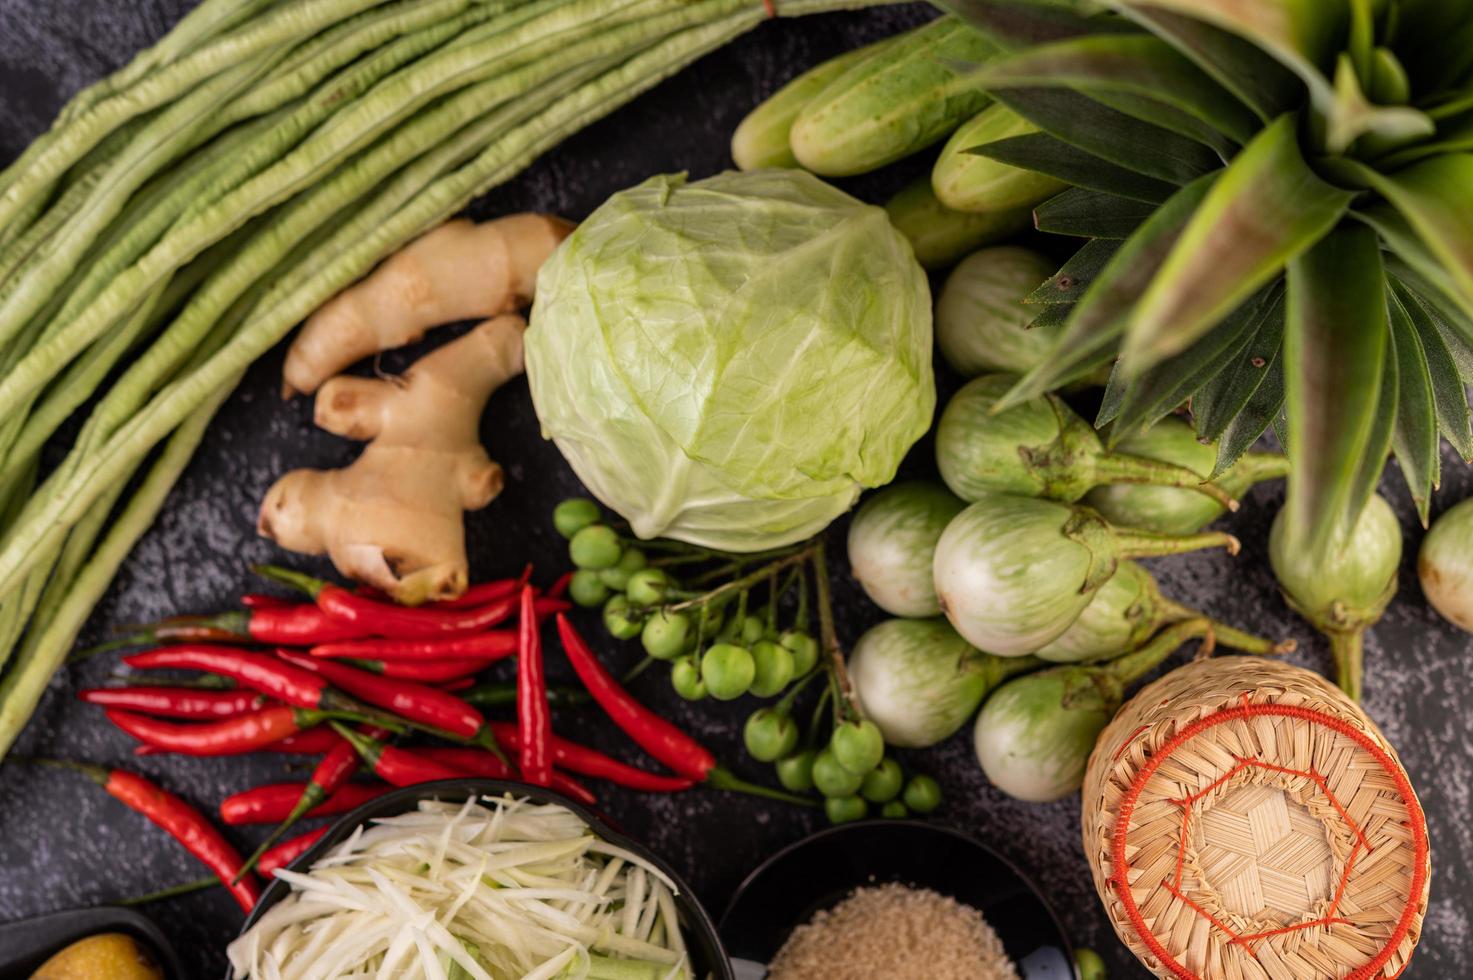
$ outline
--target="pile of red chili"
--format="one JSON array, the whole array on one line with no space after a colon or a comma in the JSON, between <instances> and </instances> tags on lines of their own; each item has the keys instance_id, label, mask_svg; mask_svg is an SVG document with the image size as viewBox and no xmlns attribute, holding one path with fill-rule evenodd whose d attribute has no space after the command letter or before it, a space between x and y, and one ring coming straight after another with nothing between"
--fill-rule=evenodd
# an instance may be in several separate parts
<instances>
[{"instance_id":1,"label":"pile of red chili","mask_svg":"<svg viewBox=\"0 0 1473 980\"><path fill-rule=\"evenodd\" d=\"M592 805L596 799L571 773L647 792L679 792L699 783L807 802L739 781L719 767L709 751L633 699L609 674L564 615L566 578L543 594L529 583L530 567L521 577L478 584L459 599L411 609L283 569L262 569L264 575L308 594L310 603L251 593L242 599L241 609L213 616L174 618L134 633L127 641L152 648L123 658L132 671L128 686L83 690L79 697L103 707L111 721L138 741L136 754L226 755L269 750L322 756L305 782L276 782L235 794L220 804L225 825L278 824L266 842L245 861L206 818L183 801L133 774L78 766L121 800L172 832L224 882L245 909L258 897L252 867L269 876L304 852L324 833L323 828L280 842L298 821L345 813L394 787L469 776L524 780ZM555 614L561 644L590 698L637 744L676 775L649 772L553 734L551 707L587 699L581 692L548 688L539 626ZM516 683L476 683L475 676L495 662L516 656ZM479 707L516 705L515 722L488 721ZM153 670L192 671L161 681ZM414 735L412 744L393 744L397 735Z\"/></svg>"}]
</instances>

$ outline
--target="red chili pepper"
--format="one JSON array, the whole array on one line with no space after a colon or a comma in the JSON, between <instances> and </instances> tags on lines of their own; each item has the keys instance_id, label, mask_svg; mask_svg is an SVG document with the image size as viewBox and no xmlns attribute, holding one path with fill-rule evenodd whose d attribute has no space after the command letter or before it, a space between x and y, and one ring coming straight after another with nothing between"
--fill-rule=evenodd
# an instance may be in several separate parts
<instances>
[{"instance_id":1,"label":"red chili pepper","mask_svg":"<svg viewBox=\"0 0 1473 980\"><path fill-rule=\"evenodd\" d=\"M718 764L713 755L693 739L639 703L609 674L566 617L560 614L557 618L558 631L564 648L578 676L593 697L615 723L649 754L681 775L704 783Z\"/></svg>"},{"instance_id":2,"label":"red chili pepper","mask_svg":"<svg viewBox=\"0 0 1473 980\"><path fill-rule=\"evenodd\" d=\"M431 604L437 608L463 608L479 606L500 599L515 595L530 578L533 569L529 563L519 577L494 580L471 586L460 596L453 599L444 600Z\"/></svg>"},{"instance_id":3,"label":"red chili pepper","mask_svg":"<svg viewBox=\"0 0 1473 980\"><path fill-rule=\"evenodd\" d=\"M276 644L301 646L365 637L363 629L333 619L313 603L289 603L282 601L205 616L178 616L144 627L119 640L98 649L122 645L131 646L178 642L208 642Z\"/></svg>"},{"instance_id":4,"label":"red chili pepper","mask_svg":"<svg viewBox=\"0 0 1473 980\"><path fill-rule=\"evenodd\" d=\"M220 755L234 755L257 751L275 754L308 755L322 755L341 742L337 735L325 726L318 726L288 737L278 742L254 748L243 748L229 752L221 752ZM173 751L141 743L132 750L133 755L141 757L146 756L180 754Z\"/></svg>"},{"instance_id":5,"label":"red chili pepper","mask_svg":"<svg viewBox=\"0 0 1473 980\"><path fill-rule=\"evenodd\" d=\"M691 788L696 784L692 780L680 777L672 777L654 773L629 765L595 750L570 741L553 734L549 742L553 761L560 767L574 773L609 781L621 786L646 792L667 793L680 792ZM518 751L520 747L520 736L516 726L509 723L492 721L490 726L498 741L510 751Z\"/></svg>"},{"instance_id":6,"label":"red chili pepper","mask_svg":"<svg viewBox=\"0 0 1473 980\"><path fill-rule=\"evenodd\" d=\"M125 805L144 816L171 835L221 879L242 909L249 912L261 897L256 882L251 877L232 883L242 863L239 854L199 811L185 801L141 776L119 769L109 770L99 766L68 762L53 762L48 760L44 764L70 769L88 777Z\"/></svg>"},{"instance_id":7,"label":"red chili pepper","mask_svg":"<svg viewBox=\"0 0 1473 980\"><path fill-rule=\"evenodd\" d=\"M262 593L246 593L240 597L240 605L247 609L279 608L293 604L288 600L279 596Z\"/></svg>"},{"instance_id":8,"label":"red chili pepper","mask_svg":"<svg viewBox=\"0 0 1473 980\"><path fill-rule=\"evenodd\" d=\"M435 683L463 678L479 673L496 661L494 660L401 661L344 659L336 661L383 677L427 683Z\"/></svg>"},{"instance_id":9,"label":"red chili pepper","mask_svg":"<svg viewBox=\"0 0 1473 980\"><path fill-rule=\"evenodd\" d=\"M520 745L519 764L523 778L535 785L546 786L550 784L552 769L551 751L548 744L552 735L550 709L548 703L539 625L534 608L535 596L530 587L524 587L521 594L521 608L519 626L519 653L517 661L517 714Z\"/></svg>"},{"instance_id":10,"label":"red chili pepper","mask_svg":"<svg viewBox=\"0 0 1473 980\"><path fill-rule=\"evenodd\" d=\"M507 763L484 751L476 748L435 746L413 750L416 755L450 766L461 771L462 775L469 775L490 779L517 779L517 774ZM597 797L580 783L565 774L553 770L548 787L589 806L597 805Z\"/></svg>"},{"instance_id":11,"label":"red chili pepper","mask_svg":"<svg viewBox=\"0 0 1473 980\"><path fill-rule=\"evenodd\" d=\"M437 684L436 686L445 691L454 693L468 690L474 688L476 685L474 678L468 677L454 679L450 681Z\"/></svg>"},{"instance_id":12,"label":"red chili pepper","mask_svg":"<svg viewBox=\"0 0 1473 980\"><path fill-rule=\"evenodd\" d=\"M518 607L512 595L475 608L439 608L405 607L355 594L349 590L295 571L263 565L256 570L269 578L299 589L313 597L319 608L335 620L356 626L367 634L399 639L427 639L480 632L508 620Z\"/></svg>"},{"instance_id":13,"label":"red chili pepper","mask_svg":"<svg viewBox=\"0 0 1473 980\"><path fill-rule=\"evenodd\" d=\"M284 664L272 655L230 647L190 644L149 651L124 658L124 663L136 669L167 669L171 668L201 670L233 678L241 684L296 707L314 709L332 706L333 698L326 682L308 671Z\"/></svg>"},{"instance_id":14,"label":"red chili pepper","mask_svg":"<svg viewBox=\"0 0 1473 980\"><path fill-rule=\"evenodd\" d=\"M468 740L478 739L484 727L484 718L481 713L462 700L445 691L412 682L385 678L332 661L306 657L282 650L277 653L285 661L317 674L333 685L364 701L404 718Z\"/></svg>"},{"instance_id":15,"label":"red chili pepper","mask_svg":"<svg viewBox=\"0 0 1473 980\"><path fill-rule=\"evenodd\" d=\"M546 596L551 599L561 599L567 592L573 576L573 572L569 571L562 574L547 591Z\"/></svg>"},{"instance_id":16,"label":"red chili pepper","mask_svg":"<svg viewBox=\"0 0 1473 980\"><path fill-rule=\"evenodd\" d=\"M348 740L363 761L376 775L393 786L403 787L431 781L460 778L464 773L430 758L408 750L398 748L349 729L334 721L333 728L341 737Z\"/></svg>"},{"instance_id":17,"label":"red chili pepper","mask_svg":"<svg viewBox=\"0 0 1473 980\"><path fill-rule=\"evenodd\" d=\"M315 811L332 798L339 790L347 788L348 782L360 767L360 760L353 746L340 738L320 761L293 804L282 818L280 824L262 843L245 863L245 868L249 869L289 830L310 811ZM366 726L361 730L368 736L377 739L387 738L388 731L380 727Z\"/></svg>"},{"instance_id":18,"label":"red chili pepper","mask_svg":"<svg viewBox=\"0 0 1473 980\"><path fill-rule=\"evenodd\" d=\"M233 717L265 707L270 703L263 694L247 690L225 691L143 686L134 687L86 689L78 692L79 699L87 703L130 710L156 716L191 719L221 719Z\"/></svg>"},{"instance_id":19,"label":"red chili pepper","mask_svg":"<svg viewBox=\"0 0 1473 980\"><path fill-rule=\"evenodd\" d=\"M330 825L303 834L280 844L264 853L259 860L258 867L259 873L269 879L275 876L276 871L287 867L314 845L331 829Z\"/></svg>"},{"instance_id":20,"label":"red chili pepper","mask_svg":"<svg viewBox=\"0 0 1473 980\"><path fill-rule=\"evenodd\" d=\"M313 657L371 659L383 661L420 663L462 660L476 660L488 664L517 652L518 638L516 631L488 631L470 636L445 639L417 640L368 639L316 645L309 650Z\"/></svg>"},{"instance_id":21,"label":"red chili pepper","mask_svg":"<svg viewBox=\"0 0 1473 980\"><path fill-rule=\"evenodd\" d=\"M323 718L320 714L286 706L276 706L217 722L181 724L116 709L108 709L105 714L112 723L144 744L164 751L187 755L204 756L239 754L258 750L320 723Z\"/></svg>"},{"instance_id":22,"label":"red chili pepper","mask_svg":"<svg viewBox=\"0 0 1473 980\"><path fill-rule=\"evenodd\" d=\"M278 823L287 819L310 784L305 782L283 782L267 784L229 796L220 804L220 817L225 824L233 826L257 824ZM386 793L390 787L360 783L347 783L320 803L307 811L306 816L312 818L339 815L347 812ZM355 770L361 764L358 756L353 752L352 760Z\"/></svg>"}]
</instances>

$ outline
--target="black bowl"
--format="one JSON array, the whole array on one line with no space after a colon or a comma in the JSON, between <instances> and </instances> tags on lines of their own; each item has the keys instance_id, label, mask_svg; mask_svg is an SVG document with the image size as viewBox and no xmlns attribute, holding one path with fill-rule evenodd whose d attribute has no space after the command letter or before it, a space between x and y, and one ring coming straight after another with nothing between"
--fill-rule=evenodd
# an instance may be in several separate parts
<instances>
[{"instance_id":1,"label":"black bowl","mask_svg":"<svg viewBox=\"0 0 1473 980\"><path fill-rule=\"evenodd\" d=\"M371 820L407 812L425 799L462 801L471 796L500 796L509 794L536 802L559 804L580 816L600 838L635 853L671 879L677 887L676 906L685 925L687 942L696 976L711 976L718 980L736 980L712 919L679 875L665 862L640 843L610 827L604 819L581 804L555 792L526 784L496 780L468 778L426 783L393 791L373 800L340 818L313 847L289 865L291 871L306 872L311 865L352 834L357 827ZM291 893L288 884L277 879L269 885L242 928L242 933L250 929L270 907ZM227 980L232 976L227 967Z\"/></svg>"},{"instance_id":2,"label":"black bowl","mask_svg":"<svg viewBox=\"0 0 1473 980\"><path fill-rule=\"evenodd\" d=\"M765 862L741 884L721 920L720 933L732 958L763 964L770 962L795 928L865 884L896 882L939 892L980 910L999 936L1024 980L1078 980L1071 946L1059 920L1038 891L1013 865L979 842L959 832L916 821L871 820L829 828L788 847Z\"/></svg>"},{"instance_id":3,"label":"black bowl","mask_svg":"<svg viewBox=\"0 0 1473 980\"><path fill-rule=\"evenodd\" d=\"M25 980L51 956L75 942L98 933L121 933L131 936L152 954L168 980L184 980L185 974L175 951L161 932L151 921L133 909L119 906L106 906L97 908L60 912L0 926L0 980Z\"/></svg>"}]
</instances>

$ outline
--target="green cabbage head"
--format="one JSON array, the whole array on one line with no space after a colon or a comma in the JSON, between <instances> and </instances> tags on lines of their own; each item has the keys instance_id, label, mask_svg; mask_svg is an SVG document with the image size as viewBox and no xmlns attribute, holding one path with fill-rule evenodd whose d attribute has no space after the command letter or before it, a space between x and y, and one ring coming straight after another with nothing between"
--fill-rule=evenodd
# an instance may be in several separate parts
<instances>
[{"instance_id":1,"label":"green cabbage head","mask_svg":"<svg viewBox=\"0 0 1473 980\"><path fill-rule=\"evenodd\" d=\"M852 506L862 488L888 484L908 448L928 429L935 405L929 285L906 240L890 226L886 214L801 171L771 170L719 175L689 184L683 175L656 176L607 200L569 237L541 269L526 344L526 369L540 422L587 487L645 538L665 536L728 551L757 551L810 537Z\"/></svg>"}]
</instances>

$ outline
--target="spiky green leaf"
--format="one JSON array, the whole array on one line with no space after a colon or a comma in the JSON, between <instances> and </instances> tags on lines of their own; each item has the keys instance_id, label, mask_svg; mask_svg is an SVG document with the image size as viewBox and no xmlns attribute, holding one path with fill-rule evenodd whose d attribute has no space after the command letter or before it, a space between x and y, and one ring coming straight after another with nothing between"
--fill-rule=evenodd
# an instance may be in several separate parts
<instances>
[{"instance_id":1,"label":"spiky green leaf","mask_svg":"<svg viewBox=\"0 0 1473 980\"><path fill-rule=\"evenodd\" d=\"M1326 119L1326 147L1331 154L1343 154L1361 137L1375 138L1384 146L1400 145L1435 134L1436 124L1431 118L1418 110L1405 106L1382 106L1373 104L1364 93L1360 79L1349 55L1342 54L1337 63L1334 80L1334 99Z\"/></svg>"},{"instance_id":2,"label":"spiky green leaf","mask_svg":"<svg viewBox=\"0 0 1473 980\"><path fill-rule=\"evenodd\" d=\"M1255 387L1247 402L1239 413L1233 417L1218 437L1218 453L1210 479L1214 479L1229 471L1272 425L1278 430L1283 415L1285 400L1285 387L1283 359L1281 354L1265 367L1260 385ZM1280 445L1287 445L1287 440L1280 434Z\"/></svg>"},{"instance_id":3,"label":"spiky green leaf","mask_svg":"<svg viewBox=\"0 0 1473 980\"><path fill-rule=\"evenodd\" d=\"M1172 184L1145 176L1108 162L1044 133L1031 133L981 145L968 151L1014 166L1048 175L1074 185L1142 202L1155 204L1167 200L1176 189Z\"/></svg>"},{"instance_id":4,"label":"spiky green leaf","mask_svg":"<svg viewBox=\"0 0 1473 980\"><path fill-rule=\"evenodd\" d=\"M1312 248L1290 261L1284 359L1288 416L1288 448L1295 467L1289 479L1287 524L1291 548L1323 555L1343 529L1343 520L1358 490L1363 458L1372 450L1388 346L1384 271L1375 234L1363 226L1347 225L1325 236Z\"/></svg>"},{"instance_id":5,"label":"spiky green leaf","mask_svg":"<svg viewBox=\"0 0 1473 980\"><path fill-rule=\"evenodd\" d=\"M1120 242L1112 240L1091 240L1079 248L1054 275L1050 276L1024 300L1024 304L1056 305L1077 303L1086 292L1120 247Z\"/></svg>"},{"instance_id":6,"label":"spiky green leaf","mask_svg":"<svg viewBox=\"0 0 1473 980\"><path fill-rule=\"evenodd\" d=\"M1221 166L1221 159L1208 147L1127 115L1070 90L1041 88L1008 88L993 91L994 97L1047 133L1085 152L1141 175L1175 184L1185 184Z\"/></svg>"},{"instance_id":7,"label":"spiky green leaf","mask_svg":"<svg viewBox=\"0 0 1473 980\"><path fill-rule=\"evenodd\" d=\"M1164 361L1127 383L1119 371L1112 373L1096 426L1113 422L1112 442L1135 431L1144 430L1189 400L1209 381L1234 365L1256 334L1264 319L1273 312L1282 291L1277 283L1252 297L1229 315L1219 326L1183 352Z\"/></svg>"},{"instance_id":8,"label":"spiky green leaf","mask_svg":"<svg viewBox=\"0 0 1473 980\"><path fill-rule=\"evenodd\" d=\"M1426 92L1439 92L1457 87L1459 82L1466 80L1473 60L1473 3L1468 0L1398 0L1393 46L1413 78L1416 88Z\"/></svg>"},{"instance_id":9,"label":"spiky green leaf","mask_svg":"<svg viewBox=\"0 0 1473 980\"><path fill-rule=\"evenodd\" d=\"M1131 314L1123 354L1128 370L1141 371L1193 343L1254 292L1280 274L1286 262L1312 246L1336 225L1353 195L1324 181L1310 168L1299 150L1294 117L1285 115L1268 127L1237 156L1216 182Z\"/></svg>"},{"instance_id":10,"label":"spiky green leaf","mask_svg":"<svg viewBox=\"0 0 1473 980\"><path fill-rule=\"evenodd\" d=\"M1341 517L1341 528L1347 533L1353 528L1366 504L1379 483L1394 443L1400 392L1400 376L1397 352L1389 323L1389 302L1383 318L1386 322L1381 382L1365 447L1360 454L1350 483Z\"/></svg>"},{"instance_id":11,"label":"spiky green leaf","mask_svg":"<svg viewBox=\"0 0 1473 980\"><path fill-rule=\"evenodd\" d=\"M1238 144L1246 143L1259 128L1259 120L1246 106L1167 42L1150 35L1104 35L1081 37L1006 54L982 67L978 81L987 88L1065 85L1105 102L1103 95L1122 94L1140 97L1172 108L1200 122L1201 126ZM1141 118L1166 126L1160 119Z\"/></svg>"},{"instance_id":12,"label":"spiky green leaf","mask_svg":"<svg viewBox=\"0 0 1473 980\"><path fill-rule=\"evenodd\" d=\"M1138 6L1125 10L1126 15L1173 45L1246 105L1265 123L1300 106L1303 85L1291 71L1250 42L1199 20L1156 7Z\"/></svg>"},{"instance_id":13,"label":"spiky green leaf","mask_svg":"<svg viewBox=\"0 0 1473 980\"><path fill-rule=\"evenodd\" d=\"M1415 331L1427 368L1438 429L1463 459L1473 462L1473 413L1470 409L1467 396L1467 374L1461 369L1453 347L1448 344L1448 336L1422 298L1397 277L1390 279L1392 292L1407 320L1408 325ZM1473 374L1473 363L1466 366Z\"/></svg>"},{"instance_id":14,"label":"spiky green leaf","mask_svg":"<svg viewBox=\"0 0 1473 980\"><path fill-rule=\"evenodd\" d=\"M1273 57L1296 74L1308 88L1315 105L1325 112L1333 100L1333 92L1326 75L1349 31L1349 13L1346 3L1321 0L1113 0L1111 5L1126 11L1149 8L1172 12L1207 23L1239 36Z\"/></svg>"},{"instance_id":15,"label":"spiky green leaf","mask_svg":"<svg viewBox=\"0 0 1473 980\"><path fill-rule=\"evenodd\" d=\"M1039 231L1076 237L1124 240L1156 209L1149 204L1082 187L1073 187L1057 195L1037 207L1034 212L1035 226Z\"/></svg>"},{"instance_id":16,"label":"spiky green leaf","mask_svg":"<svg viewBox=\"0 0 1473 980\"><path fill-rule=\"evenodd\" d=\"M1112 350L1124 327L1126 314L1145 283L1153 276L1219 175L1213 172L1184 187L1165 203L1115 252L1075 306L1048 359L1024 376L1000 403L998 411L1061 386L1061 364L1077 367L1081 358L1099 356L1101 352Z\"/></svg>"},{"instance_id":17,"label":"spiky green leaf","mask_svg":"<svg viewBox=\"0 0 1473 980\"><path fill-rule=\"evenodd\" d=\"M1439 121L1435 137L1400 148L1376 159L1376 169L1386 172L1392 172L1429 157L1473 151L1473 112L1465 111Z\"/></svg>"},{"instance_id":18,"label":"spiky green leaf","mask_svg":"<svg viewBox=\"0 0 1473 980\"><path fill-rule=\"evenodd\" d=\"M1440 467L1438 428L1430 370L1423 345L1394 286L1388 296L1388 312L1398 377L1395 427L1392 442L1401 470L1422 522L1426 527L1432 491L1439 483Z\"/></svg>"},{"instance_id":19,"label":"spiky green leaf","mask_svg":"<svg viewBox=\"0 0 1473 980\"><path fill-rule=\"evenodd\" d=\"M1473 211L1473 153L1455 153L1425 159L1392 174L1384 174L1367 167L1361 169L1368 183L1384 196L1404 219L1446 274L1445 288L1473 315Z\"/></svg>"}]
</instances>

